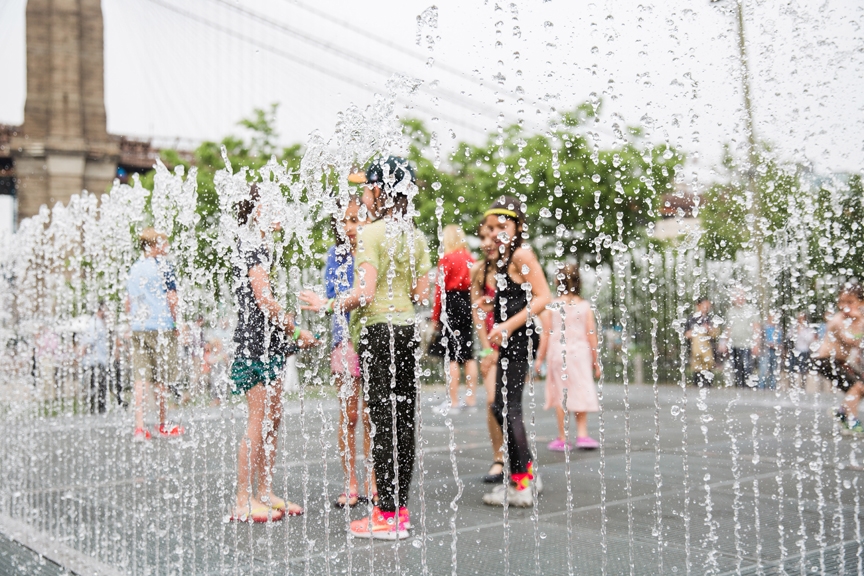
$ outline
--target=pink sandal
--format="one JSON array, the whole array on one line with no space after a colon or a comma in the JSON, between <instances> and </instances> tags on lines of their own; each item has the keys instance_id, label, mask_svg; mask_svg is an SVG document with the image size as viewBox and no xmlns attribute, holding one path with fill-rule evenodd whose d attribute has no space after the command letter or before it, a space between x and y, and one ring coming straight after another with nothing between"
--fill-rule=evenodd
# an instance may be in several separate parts
<instances>
[{"instance_id":1,"label":"pink sandal","mask_svg":"<svg viewBox=\"0 0 864 576\"><path fill-rule=\"evenodd\" d=\"M551 451L559 452L563 452L568 451L572 448L571 444L559 438L556 438L547 445L547 449Z\"/></svg>"},{"instance_id":2,"label":"pink sandal","mask_svg":"<svg viewBox=\"0 0 864 576\"><path fill-rule=\"evenodd\" d=\"M595 440L590 437L586 436L577 438L576 447L581 450L593 450L599 448L600 444Z\"/></svg>"}]
</instances>

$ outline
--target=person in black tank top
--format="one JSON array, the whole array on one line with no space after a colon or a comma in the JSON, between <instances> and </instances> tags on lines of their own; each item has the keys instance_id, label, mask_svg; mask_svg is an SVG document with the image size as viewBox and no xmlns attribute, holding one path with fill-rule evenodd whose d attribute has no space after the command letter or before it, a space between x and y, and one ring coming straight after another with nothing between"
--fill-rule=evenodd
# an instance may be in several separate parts
<instances>
[{"instance_id":1,"label":"person in black tank top","mask_svg":"<svg viewBox=\"0 0 864 576\"><path fill-rule=\"evenodd\" d=\"M495 326L489 334L489 341L500 346L496 379L495 399L492 406L493 414L505 430L506 445L511 481L509 485L500 486L484 497L485 504L494 505L530 506L535 504L531 481L536 479L533 457L529 449L522 411L522 395L531 362L538 347L541 329L538 315L551 301L551 293L544 273L533 251L521 245L524 226L524 213L518 200L504 196L485 213L485 221L498 242L500 256L497 265L494 311ZM538 480L535 484L538 495L541 488Z\"/></svg>"}]
</instances>

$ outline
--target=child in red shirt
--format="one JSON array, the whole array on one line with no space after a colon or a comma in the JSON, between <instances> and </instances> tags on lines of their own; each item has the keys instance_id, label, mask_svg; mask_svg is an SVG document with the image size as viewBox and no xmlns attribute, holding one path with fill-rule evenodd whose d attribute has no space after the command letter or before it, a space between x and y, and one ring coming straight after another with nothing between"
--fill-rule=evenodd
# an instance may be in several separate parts
<instances>
[{"instance_id":1,"label":"child in red shirt","mask_svg":"<svg viewBox=\"0 0 864 576\"><path fill-rule=\"evenodd\" d=\"M475 261L467 248L463 231L458 225L447 225L443 231L444 254L440 259L438 269L439 278L436 284L435 299L432 320L447 340L445 359L449 360L449 400L444 402L438 409L442 414L457 413L463 408L476 409L476 384L478 380L478 367L473 354L473 334L471 296L471 268ZM460 365L464 366L467 389L465 404L460 404L459 399Z\"/></svg>"}]
</instances>

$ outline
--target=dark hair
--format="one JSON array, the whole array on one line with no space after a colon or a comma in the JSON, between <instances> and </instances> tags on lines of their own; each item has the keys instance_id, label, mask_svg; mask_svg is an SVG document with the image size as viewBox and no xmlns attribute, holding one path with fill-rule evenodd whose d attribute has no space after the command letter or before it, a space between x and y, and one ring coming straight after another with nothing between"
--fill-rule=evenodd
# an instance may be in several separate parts
<instances>
[{"instance_id":1,"label":"dark hair","mask_svg":"<svg viewBox=\"0 0 864 576\"><path fill-rule=\"evenodd\" d=\"M483 263L482 282L481 287L485 286L493 261L484 255ZM482 232L485 225L485 217L480 222L477 229L477 233L478 239L482 234Z\"/></svg>"},{"instance_id":2,"label":"dark hair","mask_svg":"<svg viewBox=\"0 0 864 576\"><path fill-rule=\"evenodd\" d=\"M848 294L853 296L860 301L864 301L864 286L854 281L845 283L840 291L840 295Z\"/></svg>"},{"instance_id":3,"label":"dark hair","mask_svg":"<svg viewBox=\"0 0 864 576\"><path fill-rule=\"evenodd\" d=\"M346 202L344 202L338 198L335 199L336 207L336 212L332 215L330 224L336 245L339 246L343 245L347 243L347 238L344 233L344 227L340 226L341 216L344 216L344 211L353 204L360 206L361 202L360 198L354 194L350 194Z\"/></svg>"},{"instance_id":4,"label":"dark hair","mask_svg":"<svg viewBox=\"0 0 864 576\"><path fill-rule=\"evenodd\" d=\"M568 263L560 266L555 283L559 294L573 294L577 296L581 294L581 278L578 264L572 263Z\"/></svg>"},{"instance_id":5,"label":"dark hair","mask_svg":"<svg viewBox=\"0 0 864 576\"><path fill-rule=\"evenodd\" d=\"M378 158L373 160L365 170L366 186L378 187L381 191L381 198L384 202L383 210L405 217L408 212L408 196L396 188L401 183L407 178L411 183L416 185L416 174L414 168L407 159L396 156L390 156L386 158ZM388 207L388 200L392 201Z\"/></svg>"},{"instance_id":6,"label":"dark hair","mask_svg":"<svg viewBox=\"0 0 864 576\"><path fill-rule=\"evenodd\" d=\"M710 302L710 299L706 296L702 296L697 299L696 302L697 305L702 304L702 303L707 301Z\"/></svg>"},{"instance_id":7,"label":"dark hair","mask_svg":"<svg viewBox=\"0 0 864 576\"><path fill-rule=\"evenodd\" d=\"M240 225L244 225L248 224L249 218L257 206L260 196L258 187L256 183L252 183L249 193L249 197L238 202L235 206L237 210L237 217Z\"/></svg>"}]
</instances>

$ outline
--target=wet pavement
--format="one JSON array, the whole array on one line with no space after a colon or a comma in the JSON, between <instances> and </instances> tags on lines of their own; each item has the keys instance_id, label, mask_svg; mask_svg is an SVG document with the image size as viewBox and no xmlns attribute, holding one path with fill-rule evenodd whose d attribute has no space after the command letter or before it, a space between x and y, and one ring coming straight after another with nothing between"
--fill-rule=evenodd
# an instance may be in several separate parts
<instances>
[{"instance_id":1,"label":"wet pavement","mask_svg":"<svg viewBox=\"0 0 864 576\"><path fill-rule=\"evenodd\" d=\"M464 412L445 419L432 410L442 399L442 387L424 387L420 454L411 495L412 537L397 544L349 539L345 523L363 515L362 507L347 511L333 509L331 502L343 487L336 445L338 407L328 396L289 401L283 427L276 480L280 493L306 507L307 515L268 525L239 525L225 521L234 490L237 440L245 420L241 406L180 409L175 415L189 430L183 438L133 443L129 415L33 417L6 414L0 456L0 562L0 566L40 566L24 573L59 573L55 560L77 574L532 574L781 573L862 573L861 440L841 436L828 415L833 395L726 389L701 391L670 386L629 386L606 384L603 390L603 414L590 417L591 434L604 442L601 450L566 454L547 451L546 444L555 437L555 414L543 410L542 385L533 399L526 393L528 428L533 435L544 491L536 508L501 510L481 503L488 486L478 481L492 463L484 412ZM30 534L26 549L12 541L16 528Z\"/></svg>"}]
</instances>

